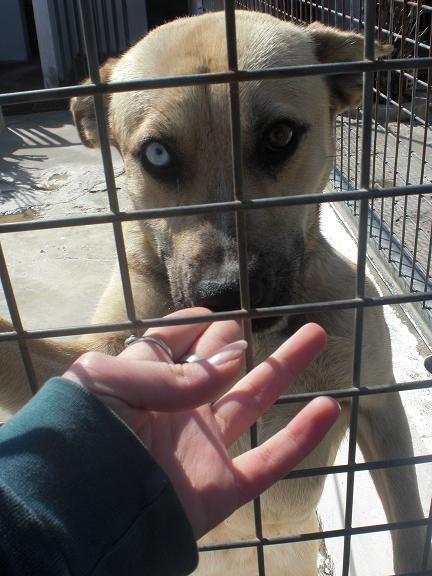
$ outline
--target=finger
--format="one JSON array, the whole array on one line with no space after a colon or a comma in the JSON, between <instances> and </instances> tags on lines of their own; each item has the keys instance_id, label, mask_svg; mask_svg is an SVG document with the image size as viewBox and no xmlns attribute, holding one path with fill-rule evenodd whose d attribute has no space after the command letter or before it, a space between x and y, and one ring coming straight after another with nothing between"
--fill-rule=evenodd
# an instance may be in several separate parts
<instances>
[{"instance_id":1,"label":"finger","mask_svg":"<svg viewBox=\"0 0 432 576\"><path fill-rule=\"evenodd\" d=\"M203 332L198 337L182 360L186 361L189 357L191 361L194 361L209 358L214 354L219 351L227 345L240 339L243 333L241 321L231 320L214 322Z\"/></svg>"},{"instance_id":2,"label":"finger","mask_svg":"<svg viewBox=\"0 0 432 576\"><path fill-rule=\"evenodd\" d=\"M323 329L316 324L311 323L304 326L283 344L268 358L248 374L213 405L213 411L226 446L231 445L243 432L247 430L266 409L273 404L282 393L292 384L295 379L324 348L326 341L326 335Z\"/></svg>"},{"instance_id":3,"label":"finger","mask_svg":"<svg viewBox=\"0 0 432 576\"><path fill-rule=\"evenodd\" d=\"M276 434L263 444L237 457L233 462L239 493L238 505L240 506L255 498L278 480L284 477L308 455L317 445L336 421L340 413L340 406L335 400L328 397L321 397L313 400L282 430Z\"/></svg>"},{"instance_id":4,"label":"finger","mask_svg":"<svg viewBox=\"0 0 432 576\"><path fill-rule=\"evenodd\" d=\"M65 374L64 377L83 384L99 395L105 395L120 399L131 407L157 411L179 411L196 407L209 402L231 383L240 370L245 346L243 340L226 347L208 360L194 363L174 364L108 356L95 352L85 354L73 364Z\"/></svg>"},{"instance_id":5,"label":"finger","mask_svg":"<svg viewBox=\"0 0 432 576\"><path fill-rule=\"evenodd\" d=\"M186 354L197 339L209 326L211 322L204 322L202 323L159 327L151 328L145 332L145 335L150 335L162 339L169 347L172 351L174 360L177 360ZM149 341L140 341L126 348L119 356L126 359L136 360L160 361L164 362L171 361L167 354L161 347L154 343ZM202 307L185 309L180 310L166 316L164 318L177 319L212 313L209 309Z\"/></svg>"}]
</instances>

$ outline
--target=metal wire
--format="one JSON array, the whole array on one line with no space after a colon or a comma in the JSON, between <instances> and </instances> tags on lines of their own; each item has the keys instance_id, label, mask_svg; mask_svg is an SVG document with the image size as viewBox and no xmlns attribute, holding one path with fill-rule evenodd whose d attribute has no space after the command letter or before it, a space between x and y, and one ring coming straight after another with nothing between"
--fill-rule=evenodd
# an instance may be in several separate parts
<instances>
[{"instance_id":1,"label":"metal wire","mask_svg":"<svg viewBox=\"0 0 432 576\"><path fill-rule=\"evenodd\" d=\"M382 61L359 61L323 64L315 64L277 68L269 68L258 70L239 70L232 72L193 74L116 82L103 83L99 84L92 83L75 86L50 88L0 94L0 106L30 102L36 102L70 98L74 96L98 95L119 92L127 92L139 90L212 84L224 84L236 81L243 82L264 79L276 79L320 75L324 76L345 73L353 73L384 70L397 70L407 65L407 59L394 59ZM411 69L432 67L432 57L425 58L413 58L408 61Z\"/></svg>"},{"instance_id":2,"label":"metal wire","mask_svg":"<svg viewBox=\"0 0 432 576\"><path fill-rule=\"evenodd\" d=\"M373 72L365 72L363 76L363 118L361 168L360 184L362 188L368 189L370 185L371 142L372 132L372 112L373 100L372 96L373 82ZM366 261L368 226L368 199L361 199L360 204L356 288L356 296L364 299L365 291ZM342 575L348 576L350 563L351 537L350 529L352 525L352 520L355 476L354 471L350 470L347 475L346 501L345 508L345 530ZM353 385L359 389L361 385L361 373L363 338L364 308L360 307L356 310L354 332L353 377ZM365 26L366 32L364 42L364 56L366 60L373 60L375 56L374 36L375 24L375 3L367 2L365 12ZM348 465L354 465L356 460L357 435L359 412L359 400L357 396L352 399L351 408L348 459Z\"/></svg>"},{"instance_id":3,"label":"metal wire","mask_svg":"<svg viewBox=\"0 0 432 576\"><path fill-rule=\"evenodd\" d=\"M26 341L23 338L24 333L25 334L11 282L6 262L1 244L0 245L0 277L3 289L12 323L16 331L15 334L14 340L18 339L18 344L26 375L29 386L32 393L37 392L37 383L33 365Z\"/></svg>"},{"instance_id":4,"label":"metal wire","mask_svg":"<svg viewBox=\"0 0 432 576\"><path fill-rule=\"evenodd\" d=\"M167 318L141 319L116 323L80 325L55 329L33 330L27 330L18 336L22 339L48 338L83 334L129 330L133 328L147 328L157 326L165 326L205 322L209 321L213 322L230 319L244 319L266 318L291 314L304 314L312 312L318 312L336 310L356 309L361 307L382 306L386 304L396 305L427 300L432 300L432 292L424 292L419 294L391 295L383 297L368 297L363 299L359 298L302 304L296 304L263 308L252 308L248 310L217 312L211 314L196 315L175 320ZM0 341L12 341L17 339L17 332L1 332Z\"/></svg>"},{"instance_id":5,"label":"metal wire","mask_svg":"<svg viewBox=\"0 0 432 576\"><path fill-rule=\"evenodd\" d=\"M230 201L205 204L178 206L168 208L122 211L115 213L85 215L72 217L62 217L50 219L0 223L0 233L15 232L29 230L37 230L79 226L148 219L153 219L205 213L209 213L276 208L282 206L288 206L337 202L343 201L393 197L401 194L401 188L387 188L385 189L375 189L319 194L314 194L285 197L278 197L259 199L251 199L239 201ZM411 186L402 193L407 195L428 194L432 191L432 185L423 185L421 186Z\"/></svg>"},{"instance_id":6,"label":"metal wire","mask_svg":"<svg viewBox=\"0 0 432 576\"><path fill-rule=\"evenodd\" d=\"M232 147L234 198L242 203L243 197L243 168L241 130L241 116L239 90L239 83L235 81L229 84L231 137ZM238 252L239 281L240 287L240 304L243 310L250 310L250 300L247 245L245 215L242 210L235 212L236 233ZM235 0L225 0L225 15L228 69L234 73L238 71L236 30L235 19ZM248 346L246 354L246 370L252 370L253 364L252 331L250 318L245 318L243 325L244 336L248 342ZM260 497L253 501L255 532L259 543L263 539ZM259 576L265 576L265 570L264 553L262 545L258 544L256 548L258 569ZM255 448L258 444L257 427L253 425L250 431L250 438L251 448Z\"/></svg>"},{"instance_id":7,"label":"metal wire","mask_svg":"<svg viewBox=\"0 0 432 576\"><path fill-rule=\"evenodd\" d=\"M229 549L257 547L257 545L270 546L281 544L287 544L315 540L320 540L330 538L348 537L365 534L397 530L427 526L431 523L429 519L420 519L419 520L405 521L364 526L322 531L310 533L299 534L284 537L264 538L260 542L256 539L249 539L245 540L224 542L210 545L199 546L198 549L202 552Z\"/></svg>"},{"instance_id":8,"label":"metal wire","mask_svg":"<svg viewBox=\"0 0 432 576\"><path fill-rule=\"evenodd\" d=\"M110 148L106 118L105 102L102 95L94 95L94 106L106 184L110 209L113 214L120 214L116 190L115 179ZM90 78L96 85L100 84L99 64L93 15L90 3L85 0L79 0L79 8ZM116 220L112 223L119 267L127 316L133 322L136 318L126 253L122 228L120 221Z\"/></svg>"}]
</instances>

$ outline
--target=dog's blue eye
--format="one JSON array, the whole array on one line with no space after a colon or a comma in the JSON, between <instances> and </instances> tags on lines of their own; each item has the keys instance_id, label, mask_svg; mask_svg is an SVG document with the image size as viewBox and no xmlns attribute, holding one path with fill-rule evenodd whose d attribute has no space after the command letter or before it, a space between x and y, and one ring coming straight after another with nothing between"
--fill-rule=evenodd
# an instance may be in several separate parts
<instances>
[{"instance_id":1,"label":"dog's blue eye","mask_svg":"<svg viewBox=\"0 0 432 576\"><path fill-rule=\"evenodd\" d=\"M167 149L160 143L156 141L148 143L144 150L144 154L146 159L150 164L156 168L166 168L170 166L172 162L171 156Z\"/></svg>"},{"instance_id":2,"label":"dog's blue eye","mask_svg":"<svg viewBox=\"0 0 432 576\"><path fill-rule=\"evenodd\" d=\"M144 168L150 175L159 180L170 181L179 179L179 160L175 154L172 151L169 146L162 143L158 140L154 139L149 139L142 144L140 149L137 152L137 156L140 160Z\"/></svg>"}]
</instances>

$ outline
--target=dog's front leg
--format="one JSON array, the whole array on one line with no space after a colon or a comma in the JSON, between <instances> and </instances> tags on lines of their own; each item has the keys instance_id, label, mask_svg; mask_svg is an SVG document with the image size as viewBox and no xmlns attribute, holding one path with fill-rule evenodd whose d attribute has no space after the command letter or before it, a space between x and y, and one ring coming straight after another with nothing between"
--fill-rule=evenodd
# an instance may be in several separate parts
<instances>
[{"instance_id":1,"label":"dog's front leg","mask_svg":"<svg viewBox=\"0 0 432 576\"><path fill-rule=\"evenodd\" d=\"M136 319L158 318L174 310L167 289L168 281L150 268L139 262L139 264L129 264L129 274L132 290ZM92 319L92 324L112 324L118 322L124 322L128 319L120 274L115 270L97 306L96 311ZM128 331L122 331L86 335L81 338L81 345L88 350L97 350L106 354L119 354L124 348L124 341L132 333Z\"/></svg>"},{"instance_id":2,"label":"dog's front leg","mask_svg":"<svg viewBox=\"0 0 432 576\"><path fill-rule=\"evenodd\" d=\"M2 417L14 413L24 405L31 398L32 394L28 381L18 341L5 341L0 344L0 410L7 413L2 413ZM65 341L57 339L43 339L37 340L29 339L26 344L35 374L38 388L50 377L61 375L74 359L86 350L77 342ZM14 328L8 320L0 319L0 332L13 332Z\"/></svg>"},{"instance_id":3,"label":"dog's front leg","mask_svg":"<svg viewBox=\"0 0 432 576\"><path fill-rule=\"evenodd\" d=\"M409 427L399 394L393 394L379 395L361 399L360 405L358 442L367 461L381 460L414 456ZM410 466L399 467L370 471L384 508L388 522L394 522L419 519L424 518L414 467ZM394 554L394 569L396 574L413 572L421 569L422 558L426 537L426 529L421 527L401 530L395 530L391 532Z\"/></svg>"}]
</instances>

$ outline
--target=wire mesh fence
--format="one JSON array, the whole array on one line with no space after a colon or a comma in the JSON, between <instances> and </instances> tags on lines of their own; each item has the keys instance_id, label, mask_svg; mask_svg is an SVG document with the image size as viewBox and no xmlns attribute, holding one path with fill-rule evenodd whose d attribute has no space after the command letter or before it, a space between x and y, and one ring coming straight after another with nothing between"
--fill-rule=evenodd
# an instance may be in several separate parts
<instances>
[{"instance_id":1,"label":"wire mesh fence","mask_svg":"<svg viewBox=\"0 0 432 576\"><path fill-rule=\"evenodd\" d=\"M413 69L405 67L398 70L378 71L374 77L373 131L372 148L371 186L379 189L428 183L432 181L431 151L432 129L430 125L431 107L431 68ZM431 289L432 205L428 195L419 194L409 198L405 196L395 197L390 200L381 199L371 200L369 214L369 237L374 239L380 256L399 285L413 292ZM393 58L409 59L420 57L430 57L432 53L432 8L428 3L399 0L381 0L376 3L376 39L391 43L394 48ZM316 21L345 30L364 32L365 1L361 0L344 0L246 1L237 1L237 7L269 13L279 18L305 24ZM362 109L358 108L338 116L336 127L337 151L331 185L336 190L358 189L360 183L360 173L362 142ZM430 305L425 301L420 304L422 318L430 328L432 324ZM355 219L359 214L356 201L346 203ZM211 10L223 8L221 2L204 3Z\"/></svg>"},{"instance_id":2,"label":"wire mesh fence","mask_svg":"<svg viewBox=\"0 0 432 576\"><path fill-rule=\"evenodd\" d=\"M260 499L254 502L255 538L204 546L201 551L250 547L256 548L259 575L266 574L264 548L276 544L340 537L344 539L343 575L348 576L352 536L427 525L426 541L418 544L424 549L422 570L415 573L426 575L432 519L408 519L380 525L355 527L352 522L355 474L359 471L420 464L432 461L432 455L360 464L356 462L357 427L360 397L430 387L431 381L379 385L373 388L360 387L364 312L367 307L419 301L425 309L432 298L430 279L430 232L431 224L430 195L432 188L428 150L430 143L429 111L432 57L430 50L431 10L420 3L392 1L387 10L384 4L349 2L338 0L318 3L305 1L277 2L205 2L206 9L225 8L225 16L228 59L226 71L210 73L103 83L99 75L98 37L90 2L80 0L78 5L91 83L84 85L0 95L0 105L84 95L93 95L109 203L108 213L0 224L0 234L30 230L105 224L112 225L127 317L123 322L96 325L86 324L58 329L26 330L21 320L5 258L0 252L0 275L14 330L0 334L0 342L18 341L32 392L37 388L28 345L28 340L57 336L131 330L180 322L169 319L137 317L129 274L122 223L133 220L176 217L180 215L234 212L239 250L240 309L182 319L181 323L237 318L244 319L246 338L252 343L250 319L311 311L356 309L352 387L344 390L328 390L327 395L351 399L349 451L347 464L341 467L324 467L295 472L290 478L345 472L348 480L344 525L342 529L269 539L263 536ZM103 93L204 84L229 84L234 197L231 201L168 208L124 211L119 208L105 116ZM239 83L259 79L272 79L322 74L335 75L345 71L364 72L364 98L361 110L338 117L336 128L338 146L332 182L335 189L326 194L246 200L244 196L240 116ZM256 309L250 306L246 235L244 215L249 211L280 206L322 203L347 200L359 222L358 241L357 288L355 296L349 299ZM239 70L237 61L235 15L235 6L268 12L276 16L300 22L316 20L343 28L365 31L365 61L259 70ZM365 272L368 235L377 238L388 259L399 267L399 275L408 279L408 292L373 298L365 296ZM374 58L375 33L394 39L398 47L394 59L377 62ZM280 403L303 402L318 394L304 393L280 398ZM257 444L257 431L251 431L251 445ZM248 369L253 363L251 345L247 359ZM412 262L408 273L405 262ZM418 147L417 134L422 138Z\"/></svg>"}]
</instances>

